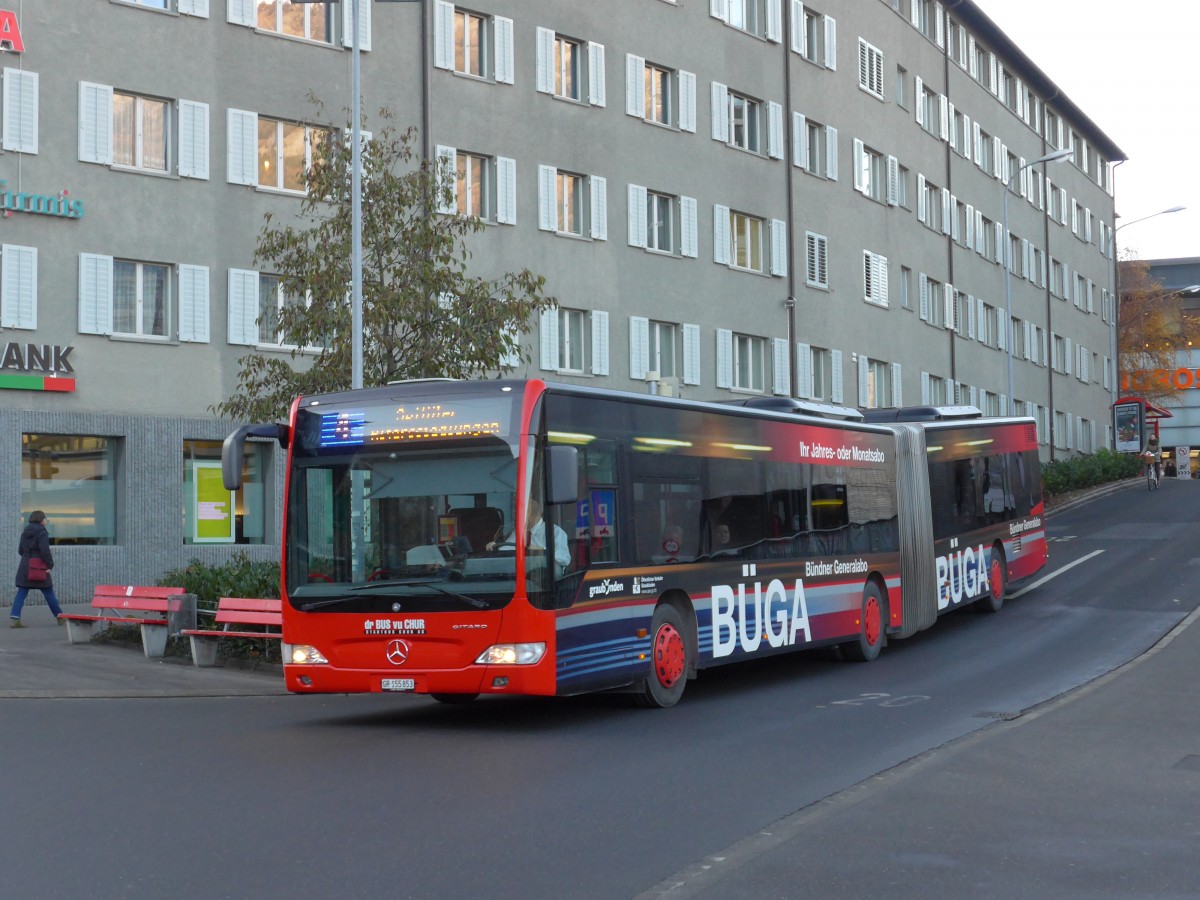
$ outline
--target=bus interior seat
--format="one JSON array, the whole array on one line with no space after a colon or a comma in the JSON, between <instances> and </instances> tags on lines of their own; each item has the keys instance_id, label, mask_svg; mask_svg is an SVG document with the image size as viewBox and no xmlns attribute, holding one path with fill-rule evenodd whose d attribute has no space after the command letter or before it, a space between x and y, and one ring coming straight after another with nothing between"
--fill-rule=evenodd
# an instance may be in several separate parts
<instances>
[{"instance_id":1,"label":"bus interior seat","mask_svg":"<svg viewBox=\"0 0 1200 900\"><path fill-rule=\"evenodd\" d=\"M460 535L466 538L470 545L466 552L481 552L489 542L496 540L503 524L503 518L499 509L491 507L450 508L447 514L458 518ZM505 536L500 535L500 540Z\"/></svg>"}]
</instances>

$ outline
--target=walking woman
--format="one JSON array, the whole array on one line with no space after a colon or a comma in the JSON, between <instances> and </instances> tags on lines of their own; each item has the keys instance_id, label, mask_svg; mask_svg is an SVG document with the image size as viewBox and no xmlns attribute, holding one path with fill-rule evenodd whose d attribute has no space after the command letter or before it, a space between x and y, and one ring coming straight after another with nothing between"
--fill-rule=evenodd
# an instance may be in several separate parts
<instances>
[{"instance_id":1,"label":"walking woman","mask_svg":"<svg viewBox=\"0 0 1200 900\"><path fill-rule=\"evenodd\" d=\"M24 628L20 620L22 609L30 589L40 590L58 623L63 624L59 617L62 613L54 591L50 571L55 564L50 550L49 537L45 524L46 514L39 509L31 512L19 542L20 561L15 582L17 588L11 612L11 628Z\"/></svg>"}]
</instances>

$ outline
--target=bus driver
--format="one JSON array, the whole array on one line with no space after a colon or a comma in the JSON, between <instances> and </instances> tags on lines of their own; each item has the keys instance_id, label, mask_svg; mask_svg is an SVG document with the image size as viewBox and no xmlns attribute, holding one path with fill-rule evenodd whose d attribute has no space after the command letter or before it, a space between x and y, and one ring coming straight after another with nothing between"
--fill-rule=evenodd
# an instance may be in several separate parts
<instances>
[{"instance_id":1,"label":"bus driver","mask_svg":"<svg viewBox=\"0 0 1200 900\"><path fill-rule=\"evenodd\" d=\"M546 550L546 542L545 521L542 517L541 505L537 500L531 499L528 506L527 521L535 522L527 535L526 550ZM572 562L567 535L561 527L554 524L554 553L557 575L562 575ZM515 550L515 529L501 542L491 541L486 546L486 550Z\"/></svg>"}]
</instances>

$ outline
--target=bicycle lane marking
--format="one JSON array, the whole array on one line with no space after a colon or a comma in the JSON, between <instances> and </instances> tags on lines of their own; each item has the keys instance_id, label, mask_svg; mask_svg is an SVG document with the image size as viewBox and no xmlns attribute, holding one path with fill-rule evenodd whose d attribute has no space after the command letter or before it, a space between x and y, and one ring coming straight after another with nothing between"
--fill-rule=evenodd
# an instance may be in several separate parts
<instances>
[{"instance_id":1,"label":"bicycle lane marking","mask_svg":"<svg viewBox=\"0 0 1200 900\"><path fill-rule=\"evenodd\" d=\"M1016 599L1068 571L1074 567L1083 563L1107 551L1103 549L1098 549L1046 575L1034 582L1007 596L1006 599Z\"/></svg>"}]
</instances>

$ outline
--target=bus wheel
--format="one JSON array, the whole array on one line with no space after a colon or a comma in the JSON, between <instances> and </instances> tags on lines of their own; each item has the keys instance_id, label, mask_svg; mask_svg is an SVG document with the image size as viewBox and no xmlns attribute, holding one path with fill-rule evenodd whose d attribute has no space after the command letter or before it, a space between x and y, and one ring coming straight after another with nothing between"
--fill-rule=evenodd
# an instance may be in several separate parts
<instances>
[{"instance_id":1,"label":"bus wheel","mask_svg":"<svg viewBox=\"0 0 1200 900\"><path fill-rule=\"evenodd\" d=\"M998 545L993 547L990 557L988 572L989 582L989 591L975 603L976 609L985 613L995 613L1000 611L1004 603L1006 591L1006 563L1002 548Z\"/></svg>"},{"instance_id":2,"label":"bus wheel","mask_svg":"<svg viewBox=\"0 0 1200 900\"><path fill-rule=\"evenodd\" d=\"M675 705L682 696L686 683L690 666L688 645L684 633L683 621L678 611L667 602L657 605L653 616L651 630L651 670L635 696L638 705L648 708L667 708Z\"/></svg>"},{"instance_id":3,"label":"bus wheel","mask_svg":"<svg viewBox=\"0 0 1200 900\"><path fill-rule=\"evenodd\" d=\"M467 704L477 699L478 694L458 693L431 693L430 696L435 700L444 704Z\"/></svg>"},{"instance_id":4,"label":"bus wheel","mask_svg":"<svg viewBox=\"0 0 1200 900\"><path fill-rule=\"evenodd\" d=\"M850 661L863 662L872 662L878 657L885 642L886 605L877 584L869 580L864 588L862 600L860 633L857 639L840 645L844 657Z\"/></svg>"}]
</instances>

